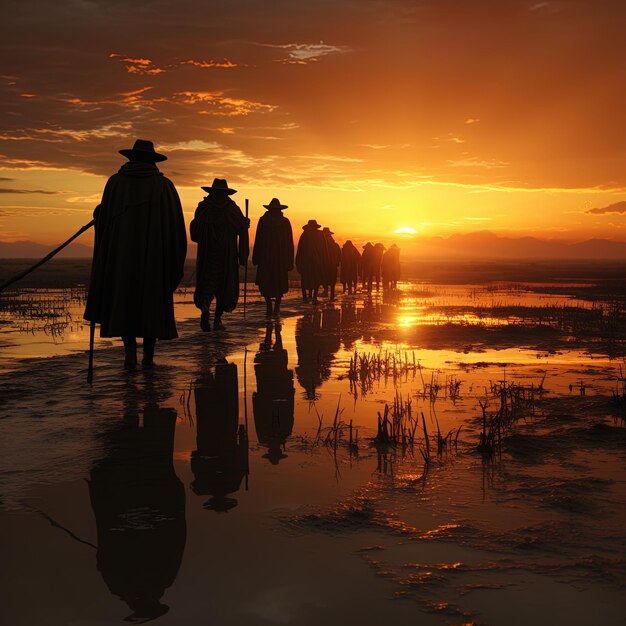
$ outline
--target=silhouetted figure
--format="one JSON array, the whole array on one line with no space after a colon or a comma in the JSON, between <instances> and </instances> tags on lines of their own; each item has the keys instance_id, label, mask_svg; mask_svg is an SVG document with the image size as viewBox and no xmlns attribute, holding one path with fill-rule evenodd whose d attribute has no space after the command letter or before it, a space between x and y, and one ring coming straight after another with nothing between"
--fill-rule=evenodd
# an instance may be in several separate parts
<instances>
[{"instance_id":1,"label":"silhouetted figure","mask_svg":"<svg viewBox=\"0 0 626 626\"><path fill-rule=\"evenodd\" d=\"M283 347L280 324L267 323L265 341L260 346L254 360L257 385L257 391L253 393L253 409L256 432L259 443L268 447L268 452L263 456L275 465L286 456L283 451L286 440L291 435L294 423L294 396L293 371L288 369L288 353ZM272 329L275 334L275 340L272 345Z\"/></svg>"},{"instance_id":2,"label":"silhouetted figure","mask_svg":"<svg viewBox=\"0 0 626 626\"><path fill-rule=\"evenodd\" d=\"M282 296L289 290L288 273L293 269L294 259L294 248L291 224L281 211L288 206L281 204L277 198L273 198L269 204L263 206L268 210L259 220L257 228L252 259L252 263L257 266L257 270L255 283L259 286L260 293L265 299L268 316L279 313ZM274 302L272 311L272 298Z\"/></svg>"},{"instance_id":3,"label":"silhouetted figure","mask_svg":"<svg viewBox=\"0 0 626 626\"><path fill-rule=\"evenodd\" d=\"M214 330L224 330L221 318L223 313L233 311L237 305L239 294L239 266L246 266L249 252L248 232L249 222L235 202L229 196L237 192L228 187L226 180L215 178L211 187L201 187L209 193L198 205L190 227L190 238L198 244L196 266L196 288L194 294L194 302L197 308L201 310L201 329L210 332L210 308L212 301L216 299L214 318Z\"/></svg>"},{"instance_id":4,"label":"silhouetted figure","mask_svg":"<svg viewBox=\"0 0 626 626\"><path fill-rule=\"evenodd\" d=\"M321 226L314 220L310 220L303 228L303 232L300 237L295 260L297 269L301 276L301 286L303 299L306 303L310 300L316 303L319 287L323 284L325 261L325 244L323 235L319 230Z\"/></svg>"},{"instance_id":5,"label":"silhouetted figure","mask_svg":"<svg viewBox=\"0 0 626 626\"><path fill-rule=\"evenodd\" d=\"M341 252L341 260L340 279L343 286L343 292L345 293L347 288L348 294L356 293L361 260L361 255L354 245L351 240L347 240L343 246Z\"/></svg>"},{"instance_id":6,"label":"silhouetted figure","mask_svg":"<svg viewBox=\"0 0 626 626\"><path fill-rule=\"evenodd\" d=\"M168 158L155 152L151 141L136 140L133 148L118 151L129 159L106 183L101 202L95 210L95 241L89 291L84 317L91 322L100 323L100 337L122 337L125 348L125 367L130 370L135 369L137 364L137 337L144 338L143 367L152 367L156 339L170 339L178 337L174 316L173 293L182 279L187 245L184 220L180 201L174 185L158 170L156 163Z\"/></svg>"},{"instance_id":7,"label":"silhouetted figure","mask_svg":"<svg viewBox=\"0 0 626 626\"><path fill-rule=\"evenodd\" d=\"M193 491L198 495L207 495L211 497L203 504L205 509L220 512L226 512L237 505L237 500L228 495L238 491L248 470L248 441L244 426L239 426L238 379L236 364L223 362L216 365L214 374L209 372L198 381L194 391L196 410L197 450L192 452L191 461L191 468L195 478L191 485Z\"/></svg>"},{"instance_id":8,"label":"silhouetted figure","mask_svg":"<svg viewBox=\"0 0 626 626\"><path fill-rule=\"evenodd\" d=\"M381 243L375 243L372 255L372 270L373 278L376 283L376 290L378 291L380 287L382 261L385 250L385 246Z\"/></svg>"},{"instance_id":9,"label":"silhouetted figure","mask_svg":"<svg viewBox=\"0 0 626 626\"><path fill-rule=\"evenodd\" d=\"M175 473L172 461L176 411L153 404L145 407L141 427L138 411L127 413L123 427L108 433L105 445L107 456L92 468L89 483L90 499L97 526L97 567L112 594L121 598L133 612L125 621L142 622L157 618L170 609L159 601L165 590L173 584L181 564L186 540L185 493L183 485Z\"/></svg>"},{"instance_id":10,"label":"silhouetted figure","mask_svg":"<svg viewBox=\"0 0 626 626\"><path fill-rule=\"evenodd\" d=\"M310 401L317 400L317 389L331 375L331 367L334 356L340 347L340 310L330 305L321 311L316 310L307 313L297 321L295 338L298 358L298 364L296 368L296 375L299 383L305 391L305 398Z\"/></svg>"},{"instance_id":11,"label":"silhouetted figure","mask_svg":"<svg viewBox=\"0 0 626 626\"><path fill-rule=\"evenodd\" d=\"M372 291L372 284L374 276L374 246L368 241L363 248L363 252L361 258L361 276L363 288L370 292Z\"/></svg>"},{"instance_id":12,"label":"silhouetted figure","mask_svg":"<svg viewBox=\"0 0 626 626\"><path fill-rule=\"evenodd\" d=\"M338 268L341 260L341 250L339 245L334 241L333 237L334 233L328 227L324 227L322 231L325 245L325 263L323 275L323 279L324 295L329 295L331 300L335 300L335 290L337 279Z\"/></svg>"},{"instance_id":13,"label":"silhouetted figure","mask_svg":"<svg viewBox=\"0 0 626 626\"><path fill-rule=\"evenodd\" d=\"M390 248L384 253L382 261L382 267L383 289L393 289L397 288L397 283L400 277L400 249L396 244L392 244Z\"/></svg>"}]
</instances>

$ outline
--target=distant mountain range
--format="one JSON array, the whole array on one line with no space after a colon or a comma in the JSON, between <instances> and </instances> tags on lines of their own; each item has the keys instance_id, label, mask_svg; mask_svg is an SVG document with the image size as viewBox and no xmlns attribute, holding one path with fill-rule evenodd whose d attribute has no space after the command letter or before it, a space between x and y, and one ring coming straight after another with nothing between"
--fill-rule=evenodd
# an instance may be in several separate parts
<instances>
[{"instance_id":1,"label":"distant mountain range","mask_svg":"<svg viewBox=\"0 0 626 626\"><path fill-rule=\"evenodd\" d=\"M626 242L621 242L602 239L591 239L575 243L558 240L548 240L530 236L522 237L510 237L497 235L489 230L465 234L456 234L446 238L440 237L422 238L399 244L408 255L423 258L442 257L451 258L546 259L604 259L609 260L626 259Z\"/></svg>"},{"instance_id":2,"label":"distant mountain range","mask_svg":"<svg viewBox=\"0 0 626 626\"><path fill-rule=\"evenodd\" d=\"M403 251L404 258L431 258L518 259L602 259L611 260L626 259L626 242L613 241L604 239L591 239L575 243L558 240L549 240L531 236L521 237L500 236L490 231L480 231L466 234L455 234L448 237L424 237L398 242ZM55 247L30 241L0 242L0 258L42 258ZM90 258L92 254L92 247L74 242L60 253L60 258ZM189 257L195 257L195 244L189 244Z\"/></svg>"},{"instance_id":3,"label":"distant mountain range","mask_svg":"<svg viewBox=\"0 0 626 626\"><path fill-rule=\"evenodd\" d=\"M0 258L31 258L35 259L43 257L53 250L56 246L47 245L30 241L4 242L0 241ZM93 251L92 247L80 243L74 242L58 254L59 258L91 258Z\"/></svg>"}]
</instances>

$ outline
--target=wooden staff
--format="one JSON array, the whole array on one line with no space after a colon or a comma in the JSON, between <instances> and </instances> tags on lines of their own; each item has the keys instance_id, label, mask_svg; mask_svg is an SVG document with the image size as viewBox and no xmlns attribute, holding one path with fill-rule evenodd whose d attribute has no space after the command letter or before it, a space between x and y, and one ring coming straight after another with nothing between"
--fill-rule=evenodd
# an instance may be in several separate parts
<instances>
[{"instance_id":1,"label":"wooden staff","mask_svg":"<svg viewBox=\"0 0 626 626\"><path fill-rule=\"evenodd\" d=\"M247 256L244 268L244 286L243 309L243 316L245 317L246 313L247 291L248 269L248 258ZM245 198L245 216L248 220L249 204L249 200ZM249 241L248 246L249 248Z\"/></svg>"},{"instance_id":2,"label":"wooden staff","mask_svg":"<svg viewBox=\"0 0 626 626\"><path fill-rule=\"evenodd\" d=\"M7 287L20 280L39 267L51 259L80 235L94 225L94 219L82 227L73 235L69 239L32 266L13 277L0 286L0 292L4 291Z\"/></svg>"},{"instance_id":3,"label":"wooden staff","mask_svg":"<svg viewBox=\"0 0 626 626\"><path fill-rule=\"evenodd\" d=\"M89 357L87 378L87 382L91 383L93 379L93 364L94 350L95 328L95 322L91 320L90 325L90 332L89 353Z\"/></svg>"}]
</instances>

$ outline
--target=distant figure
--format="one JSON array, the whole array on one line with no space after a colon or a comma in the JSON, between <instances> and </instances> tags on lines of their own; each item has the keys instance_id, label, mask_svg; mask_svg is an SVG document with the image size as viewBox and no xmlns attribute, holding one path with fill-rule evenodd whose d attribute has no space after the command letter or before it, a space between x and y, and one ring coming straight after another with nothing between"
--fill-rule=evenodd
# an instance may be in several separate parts
<instances>
[{"instance_id":1,"label":"distant figure","mask_svg":"<svg viewBox=\"0 0 626 626\"><path fill-rule=\"evenodd\" d=\"M177 414L174 409L160 407L156 404L150 404L145 407L141 421L138 411L127 414L123 423L106 434L104 439L105 457L94 465L88 482L91 505L95 517L97 533L97 567L111 593L123 600L133 612L125 621L141 623L155 619L167 612L170 608L160 601L166 589L172 585L179 571L186 542L185 489L175 472L172 461Z\"/></svg>"},{"instance_id":2,"label":"distant figure","mask_svg":"<svg viewBox=\"0 0 626 626\"><path fill-rule=\"evenodd\" d=\"M255 425L258 441L269 449L263 457L268 459L273 465L277 465L281 459L286 458L283 449L287 438L291 435L294 423L294 396L293 371L288 369L288 353L283 347L280 325L267 323L265 338L254 359L257 389L253 394L253 409ZM272 345L272 329L275 334L275 340Z\"/></svg>"},{"instance_id":3,"label":"distant figure","mask_svg":"<svg viewBox=\"0 0 626 626\"><path fill-rule=\"evenodd\" d=\"M369 294L372 290L372 285L374 274L374 246L368 241L363 248L363 252L361 258L361 272L362 286Z\"/></svg>"},{"instance_id":4,"label":"distant figure","mask_svg":"<svg viewBox=\"0 0 626 626\"><path fill-rule=\"evenodd\" d=\"M335 290L337 279L338 268L341 260L341 247L334 241L333 237L334 233L328 227L324 227L322 231L325 245L325 265L323 275L323 279L324 295L328 295L331 301L335 299Z\"/></svg>"},{"instance_id":5,"label":"distant figure","mask_svg":"<svg viewBox=\"0 0 626 626\"><path fill-rule=\"evenodd\" d=\"M343 246L341 252L341 262L340 279L343 286L343 292L345 293L347 288L348 294L356 293L361 260L361 255L354 245L351 240L347 240Z\"/></svg>"},{"instance_id":6,"label":"distant figure","mask_svg":"<svg viewBox=\"0 0 626 626\"><path fill-rule=\"evenodd\" d=\"M198 245L196 264L196 287L194 295L195 306L201 310L200 325L203 331L210 331L210 308L212 301L216 300L214 319L214 330L225 330L221 320L223 312L232 312L237 305L239 294L239 273L238 266L246 266L249 252L248 231L250 221L243 215L238 205L229 197L237 191L228 187L226 180L215 178L211 187L201 187L209 194L198 205L190 227L190 236Z\"/></svg>"},{"instance_id":7,"label":"distant figure","mask_svg":"<svg viewBox=\"0 0 626 626\"><path fill-rule=\"evenodd\" d=\"M393 289L397 288L397 283L400 277L400 249L396 244L392 244L390 248L384 253L382 261L382 269L383 289Z\"/></svg>"},{"instance_id":8,"label":"distant figure","mask_svg":"<svg viewBox=\"0 0 626 626\"><path fill-rule=\"evenodd\" d=\"M137 337L143 338L143 367L152 367L156 339L172 339L178 337L174 316L173 293L182 279L187 243L182 207L175 187L157 168L156 163L168 159L155 151L152 142L138 139L132 148L118 151L129 159L106 183L101 202L95 210L95 241L89 290L84 318L100 325L100 337L122 337L125 350L125 367L129 370L135 369L137 364Z\"/></svg>"},{"instance_id":9,"label":"distant figure","mask_svg":"<svg viewBox=\"0 0 626 626\"><path fill-rule=\"evenodd\" d=\"M238 381L236 364L223 362L216 365L214 375L210 372L197 382L194 393L196 409L197 449L191 454L191 468L195 478L191 485L193 491L198 495L211 496L203 505L205 509L217 512L226 512L237 505L237 500L229 495L238 491L248 469L248 441L244 426L239 424Z\"/></svg>"},{"instance_id":10,"label":"distant figure","mask_svg":"<svg viewBox=\"0 0 626 626\"><path fill-rule=\"evenodd\" d=\"M386 249L382 243L375 243L372 258L372 273L376 283L376 290L378 291L380 287L381 277L381 271L383 255Z\"/></svg>"},{"instance_id":11,"label":"distant figure","mask_svg":"<svg viewBox=\"0 0 626 626\"><path fill-rule=\"evenodd\" d=\"M322 227L314 220L310 220L303 228L303 232L300 237L295 260L297 269L301 276L301 283L302 295L304 302L312 301L317 303L318 292L319 288L323 281L323 277L325 253L325 244L323 234L318 230Z\"/></svg>"},{"instance_id":12,"label":"distant figure","mask_svg":"<svg viewBox=\"0 0 626 626\"><path fill-rule=\"evenodd\" d=\"M290 221L283 215L282 210L287 208L287 204L283 206L277 198L273 198L268 205L262 205L268 210L259 220L257 228L252 259L252 263L257 266L256 283L266 303L268 317L279 312L282 296L289 290L288 273L293 269L294 259L294 251L293 236ZM272 309L272 298L274 302Z\"/></svg>"}]
</instances>

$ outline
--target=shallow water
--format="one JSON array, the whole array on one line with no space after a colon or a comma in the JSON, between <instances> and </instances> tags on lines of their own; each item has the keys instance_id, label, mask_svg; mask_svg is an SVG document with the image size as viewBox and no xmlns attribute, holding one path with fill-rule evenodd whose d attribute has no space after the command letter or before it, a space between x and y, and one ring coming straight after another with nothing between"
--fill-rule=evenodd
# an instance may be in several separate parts
<instances>
[{"instance_id":1,"label":"shallow water","mask_svg":"<svg viewBox=\"0 0 626 626\"><path fill-rule=\"evenodd\" d=\"M95 383L85 384L87 327L80 322L80 293L30 291L20 318L6 308L1 318L2 455L0 459L2 551L5 568L3 624L108 624L154 617L164 624L193 624L209 620L219 624L408 623L439 624L620 623L624 612L626 479L625 422L611 399L624 363L602 341L575 337L553 313L569 307L593 312L600 305L525 288L404 284L392 297L340 297L338 302L303 306L293 294L285 301L282 319L266 323L258 297L252 294L245 321L240 310L229 316L227 333L200 333L189 292L177 296L180 340L158 344L156 369L123 374L119 341L97 340ZM481 429L479 400L495 411L502 382L522 384L532 398L493 457L485 458L475 451ZM411 403L412 417L423 416L432 449L428 467L418 449L427 447L421 424L413 446L374 446L378 416L396 397ZM384 363L379 374L351 376L351 360L374 355ZM437 423L443 435L461 428L457 442L436 455ZM59 299L66 308L48 319L31 315ZM523 318L496 313L507 307L523 308ZM61 324L50 334L50 318Z\"/></svg>"}]
</instances>

